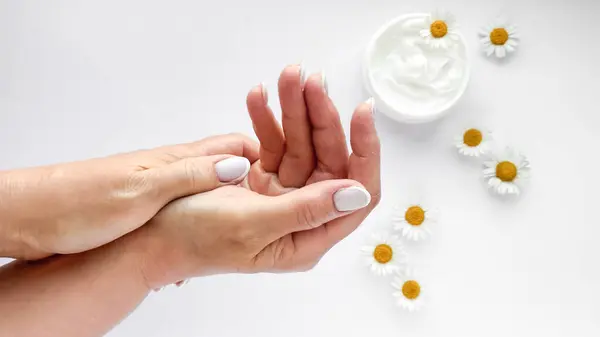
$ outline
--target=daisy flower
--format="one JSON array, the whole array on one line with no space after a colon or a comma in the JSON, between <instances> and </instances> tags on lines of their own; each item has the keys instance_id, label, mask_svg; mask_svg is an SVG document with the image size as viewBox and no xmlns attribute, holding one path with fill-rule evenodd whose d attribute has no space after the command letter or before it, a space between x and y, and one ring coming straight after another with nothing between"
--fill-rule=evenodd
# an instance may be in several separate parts
<instances>
[{"instance_id":1,"label":"daisy flower","mask_svg":"<svg viewBox=\"0 0 600 337\"><path fill-rule=\"evenodd\" d=\"M523 181L529 177L530 173L530 164L527 158L511 148L507 148L499 151L497 150L492 153L489 160L484 162L484 168L483 173L484 177L487 181L488 186L492 188L496 193L501 195L510 194L519 194L521 190Z\"/></svg>"},{"instance_id":2,"label":"daisy flower","mask_svg":"<svg viewBox=\"0 0 600 337\"><path fill-rule=\"evenodd\" d=\"M493 54L499 58L504 58L509 53L514 52L519 43L519 38L516 27L498 19L497 21L480 30L481 42L487 56L491 56Z\"/></svg>"},{"instance_id":3,"label":"daisy flower","mask_svg":"<svg viewBox=\"0 0 600 337\"><path fill-rule=\"evenodd\" d=\"M418 310L424 305L422 290L423 292L422 284L412 271L409 271L405 274L397 274L392 283L391 284L396 291L392 294L397 300L397 304L404 309L413 312Z\"/></svg>"},{"instance_id":4,"label":"daisy flower","mask_svg":"<svg viewBox=\"0 0 600 337\"><path fill-rule=\"evenodd\" d=\"M491 144L492 140L492 134L489 132L474 128L471 128L464 131L461 136L456 137L455 144L457 148L459 153L466 156L474 157L478 157L490 151Z\"/></svg>"},{"instance_id":5,"label":"daisy flower","mask_svg":"<svg viewBox=\"0 0 600 337\"><path fill-rule=\"evenodd\" d=\"M437 211L429 209L418 203L413 204L408 204L407 206L396 208L394 217L392 219L395 229L400 231L404 237L410 240L416 241L427 238L431 235L431 225L437 221Z\"/></svg>"},{"instance_id":6,"label":"daisy flower","mask_svg":"<svg viewBox=\"0 0 600 337\"><path fill-rule=\"evenodd\" d=\"M364 253L366 263L374 274L381 276L389 275L393 273L403 270L407 261L407 256L398 237L385 234L374 234L371 238L370 242L360 250Z\"/></svg>"},{"instance_id":7,"label":"daisy flower","mask_svg":"<svg viewBox=\"0 0 600 337\"><path fill-rule=\"evenodd\" d=\"M453 45L455 41L459 41L458 26L454 17L451 13L445 12L437 12L437 11L427 16L425 20L425 27L420 32L421 37L424 39L424 42L434 48L440 48L445 49Z\"/></svg>"}]
</instances>

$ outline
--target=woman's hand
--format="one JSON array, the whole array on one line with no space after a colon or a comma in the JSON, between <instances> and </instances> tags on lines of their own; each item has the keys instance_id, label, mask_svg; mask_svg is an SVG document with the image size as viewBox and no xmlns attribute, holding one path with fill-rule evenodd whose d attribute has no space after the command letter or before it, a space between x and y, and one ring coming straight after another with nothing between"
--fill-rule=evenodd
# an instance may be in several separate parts
<instances>
[{"instance_id":1,"label":"woman's hand","mask_svg":"<svg viewBox=\"0 0 600 337\"><path fill-rule=\"evenodd\" d=\"M339 240L336 233L328 233L325 224L339 220L370 204L370 195L359 182L349 180L329 180L310 185L276 197L262 195L238 186L229 186L177 200L167 206L147 224L124 238L127 251L143 256L142 268L149 290L192 277L221 273L240 272L244 273L293 271L310 269L318 262L319 256Z\"/></svg>"},{"instance_id":2,"label":"woman's hand","mask_svg":"<svg viewBox=\"0 0 600 337\"><path fill-rule=\"evenodd\" d=\"M345 134L341 124L338 112L328 95L328 86L323 75L311 75L304 83L304 71L301 66L289 66L284 69L279 78L279 95L282 111L282 128L278 123L267 103L268 99L264 86L258 86L252 89L247 98L248 111L253 122L255 132L260 141L260 160L253 164L252 168L244 184L247 188L264 195L281 195L289 190L329 179L352 179L364 185L371 195L371 204L352 215L327 223L323 229L296 235L294 245L299 246L309 246L315 256L319 256L331 247L330 242L337 242L354 231L378 203L381 197L380 174L380 145L373 119L374 106L372 99L359 105L352 116L350 132L351 156L348 152Z\"/></svg>"},{"instance_id":3,"label":"woman's hand","mask_svg":"<svg viewBox=\"0 0 600 337\"><path fill-rule=\"evenodd\" d=\"M337 111L329 99L319 76L311 76L303 86L300 67L285 68L280 80L280 94L283 110L283 131L266 104L266 96L261 86L253 89L248 98L248 105L256 133L261 141L260 160L255 163L243 185L245 189L235 186L229 186L173 202L160 212L150 223L126 238L139 252L149 252L142 263L149 287L155 288L194 276L228 272L294 271L311 269L329 249L353 231L378 203L380 196L380 147L374 124L372 102L361 103L355 110L351 124L351 137L352 155L348 156L344 134Z\"/></svg>"},{"instance_id":4,"label":"woman's hand","mask_svg":"<svg viewBox=\"0 0 600 337\"><path fill-rule=\"evenodd\" d=\"M0 256L29 259L38 259L57 253L77 253L100 246L138 228L148 221L163 207L172 200L185 196L210 190L225 185L239 183L247 174L250 164L258 159L258 145L247 137L233 134L208 138L198 142L164 147L73 163L5 172L0 175Z\"/></svg>"}]
</instances>

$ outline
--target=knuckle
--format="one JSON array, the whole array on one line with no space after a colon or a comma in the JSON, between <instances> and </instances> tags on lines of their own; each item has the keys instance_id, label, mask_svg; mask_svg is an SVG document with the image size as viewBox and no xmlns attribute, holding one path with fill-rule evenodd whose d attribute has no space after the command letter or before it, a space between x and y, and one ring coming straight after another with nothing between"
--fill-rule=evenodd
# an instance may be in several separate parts
<instances>
[{"instance_id":1,"label":"knuckle","mask_svg":"<svg viewBox=\"0 0 600 337\"><path fill-rule=\"evenodd\" d=\"M192 189L196 189L200 188L204 180L208 180L207 178L211 177L212 173L212 168L208 165L201 165L197 161L189 159L184 159L182 164L183 166L183 170L187 183Z\"/></svg>"},{"instance_id":2,"label":"knuckle","mask_svg":"<svg viewBox=\"0 0 600 337\"><path fill-rule=\"evenodd\" d=\"M194 189L197 187L197 183L198 183L196 178L197 170L197 166L195 163L188 159L187 159L183 161L182 166L183 164L183 169L186 180L190 187Z\"/></svg>"},{"instance_id":3,"label":"knuckle","mask_svg":"<svg viewBox=\"0 0 600 337\"><path fill-rule=\"evenodd\" d=\"M121 191L117 193L118 199L128 201L135 201L148 192L152 190L150 187L150 180L147 174L144 174L144 172L132 172L127 178L125 185Z\"/></svg>"}]
</instances>

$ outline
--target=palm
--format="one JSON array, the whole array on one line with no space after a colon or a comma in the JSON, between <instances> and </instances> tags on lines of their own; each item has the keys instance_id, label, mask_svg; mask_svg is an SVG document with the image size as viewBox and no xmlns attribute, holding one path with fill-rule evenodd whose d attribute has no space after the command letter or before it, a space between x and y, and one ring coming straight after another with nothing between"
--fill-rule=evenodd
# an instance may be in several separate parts
<instances>
[{"instance_id":1,"label":"palm","mask_svg":"<svg viewBox=\"0 0 600 337\"><path fill-rule=\"evenodd\" d=\"M351 142L353 154L349 156L344 132L336 109L323 88L321 75L311 75L303 86L301 79L300 68L296 66L286 67L279 80L279 93L282 110L282 128L268 106L260 86L254 89L249 93L247 100L248 109L257 135L261 143L260 160L254 163L244 186L257 193L274 196L285 193L289 188L297 188L320 181L331 179L351 179L361 182L372 195L371 205L360 211L311 230L293 233L285 236L265 248L255 260L259 265L280 270L296 269L300 266L311 267L326 251L354 230L378 203L380 194L379 163L379 141L377 137L372 116L372 107L367 104L360 104L353 116L351 126ZM265 262L273 266L264 266Z\"/></svg>"}]
</instances>

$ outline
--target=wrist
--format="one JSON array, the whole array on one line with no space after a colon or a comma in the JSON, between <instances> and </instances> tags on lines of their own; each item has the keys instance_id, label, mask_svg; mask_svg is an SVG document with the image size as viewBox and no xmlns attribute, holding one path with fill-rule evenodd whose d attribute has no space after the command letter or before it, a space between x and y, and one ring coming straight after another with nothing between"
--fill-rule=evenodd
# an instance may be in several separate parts
<instances>
[{"instance_id":1,"label":"wrist","mask_svg":"<svg viewBox=\"0 0 600 337\"><path fill-rule=\"evenodd\" d=\"M151 228L152 221L135 231L127 235L120 240L124 246L126 251L135 256L136 262L136 272L148 290L154 290L181 280L189 277L181 272L182 261L185 261L178 250L168 246L167 241L164 237L153 235Z\"/></svg>"}]
</instances>

